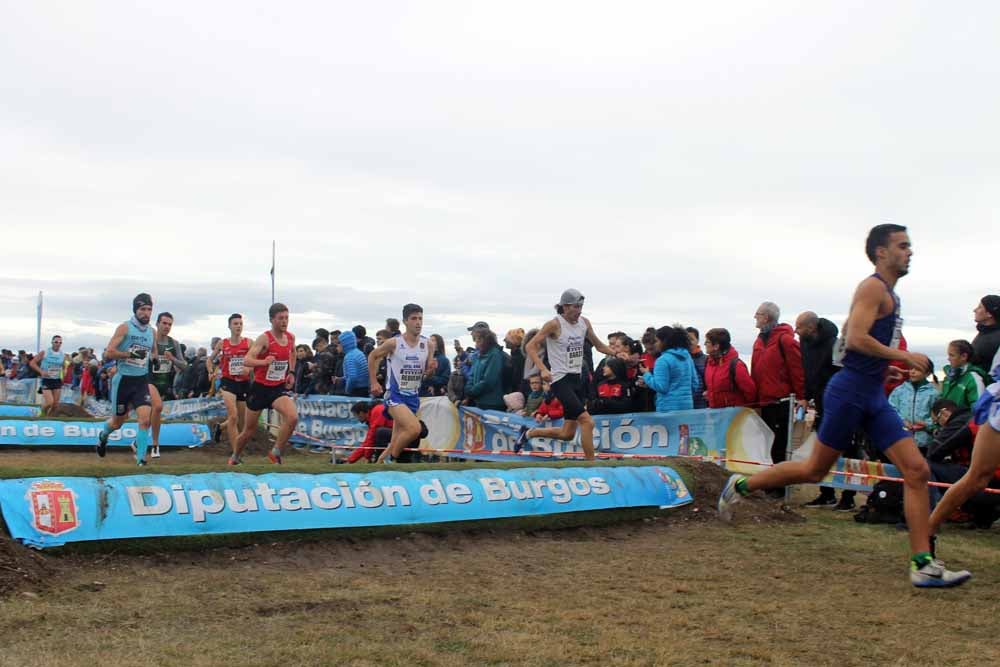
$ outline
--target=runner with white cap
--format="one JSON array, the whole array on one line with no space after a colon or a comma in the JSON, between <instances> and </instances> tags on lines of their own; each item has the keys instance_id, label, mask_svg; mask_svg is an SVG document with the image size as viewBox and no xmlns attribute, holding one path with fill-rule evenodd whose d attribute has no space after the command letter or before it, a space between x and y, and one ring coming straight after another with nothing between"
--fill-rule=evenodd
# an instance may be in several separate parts
<instances>
[{"instance_id":1,"label":"runner with white cap","mask_svg":"<svg viewBox=\"0 0 1000 667\"><path fill-rule=\"evenodd\" d=\"M518 453L531 437L553 438L564 441L574 440L579 425L584 458L592 460L596 457L593 439L594 421L584 405L586 399L581 378L585 340L589 340L598 351L613 356L614 352L595 334L589 320L581 315L585 297L577 289L566 289L555 307L557 315L543 326L524 348L530 359L540 371L542 379L551 383L551 390L563 405L565 417L562 427L534 428L523 427L513 449ZM546 346L547 357L552 368L547 369L538 352L543 342Z\"/></svg>"}]
</instances>

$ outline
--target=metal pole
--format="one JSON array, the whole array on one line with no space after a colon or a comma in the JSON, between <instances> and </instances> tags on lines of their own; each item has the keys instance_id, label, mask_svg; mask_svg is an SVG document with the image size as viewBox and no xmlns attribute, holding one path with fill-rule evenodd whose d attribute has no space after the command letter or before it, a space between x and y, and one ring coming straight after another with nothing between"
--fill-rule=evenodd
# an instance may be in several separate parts
<instances>
[{"instance_id":1,"label":"metal pole","mask_svg":"<svg viewBox=\"0 0 1000 667\"><path fill-rule=\"evenodd\" d=\"M41 350L41 332L43 312L43 292L39 291L38 297L37 310L36 335L36 344L35 348L36 352ZM40 383L40 379L35 379L32 389L32 402L36 403L40 402L38 389Z\"/></svg>"},{"instance_id":2,"label":"metal pole","mask_svg":"<svg viewBox=\"0 0 1000 667\"><path fill-rule=\"evenodd\" d=\"M273 239L272 244L272 256L271 279L271 304L275 303L275 267L276 250L275 245L276 243Z\"/></svg>"},{"instance_id":3,"label":"metal pole","mask_svg":"<svg viewBox=\"0 0 1000 667\"><path fill-rule=\"evenodd\" d=\"M791 461L793 453L793 440L794 422L796 403L796 395L792 392L789 397L788 428L786 442L786 461ZM784 502L787 506L790 503L791 486L786 486Z\"/></svg>"}]
</instances>

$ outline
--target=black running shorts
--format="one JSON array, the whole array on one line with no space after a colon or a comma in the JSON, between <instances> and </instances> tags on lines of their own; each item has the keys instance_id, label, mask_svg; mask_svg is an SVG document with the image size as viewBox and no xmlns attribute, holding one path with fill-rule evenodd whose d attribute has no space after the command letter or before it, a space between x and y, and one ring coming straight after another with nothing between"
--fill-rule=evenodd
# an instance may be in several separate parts
<instances>
[{"instance_id":1,"label":"black running shorts","mask_svg":"<svg viewBox=\"0 0 1000 667\"><path fill-rule=\"evenodd\" d=\"M550 385L551 390L557 399L562 403L564 410L564 418L568 420L577 420L582 413L586 411L585 404L586 397L584 393L580 374L568 374Z\"/></svg>"}]
</instances>

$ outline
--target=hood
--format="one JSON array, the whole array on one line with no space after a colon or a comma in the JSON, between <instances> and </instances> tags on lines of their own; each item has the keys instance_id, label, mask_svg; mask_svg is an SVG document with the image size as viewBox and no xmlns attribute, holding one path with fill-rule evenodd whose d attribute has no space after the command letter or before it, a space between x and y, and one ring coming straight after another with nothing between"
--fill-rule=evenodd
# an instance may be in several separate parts
<instances>
[{"instance_id":1,"label":"hood","mask_svg":"<svg viewBox=\"0 0 1000 667\"><path fill-rule=\"evenodd\" d=\"M790 325L786 323L778 323L768 334L761 333L758 337L762 339L766 344L770 344L770 341L777 340L780 336L785 335L794 336L794 331Z\"/></svg>"},{"instance_id":2,"label":"hood","mask_svg":"<svg viewBox=\"0 0 1000 667\"><path fill-rule=\"evenodd\" d=\"M340 334L339 341L343 349L345 354L350 351L357 349L357 339L354 333L350 331L347 331Z\"/></svg>"},{"instance_id":3,"label":"hood","mask_svg":"<svg viewBox=\"0 0 1000 667\"><path fill-rule=\"evenodd\" d=\"M836 339L839 333L838 327L832 322L825 318L820 318L818 321L817 332L814 340L817 342L825 342Z\"/></svg>"},{"instance_id":4,"label":"hood","mask_svg":"<svg viewBox=\"0 0 1000 667\"><path fill-rule=\"evenodd\" d=\"M621 359L615 357L606 360L606 366L610 368L614 375L614 380L620 382L625 382L627 379L627 370L625 362Z\"/></svg>"},{"instance_id":5,"label":"hood","mask_svg":"<svg viewBox=\"0 0 1000 667\"><path fill-rule=\"evenodd\" d=\"M713 365L728 365L733 359L738 358L739 354L737 350L733 347L730 347L729 351L720 357L716 358L710 356L707 363Z\"/></svg>"},{"instance_id":6,"label":"hood","mask_svg":"<svg viewBox=\"0 0 1000 667\"><path fill-rule=\"evenodd\" d=\"M670 355L674 357L680 361L691 360L691 356L690 352L686 349L676 348L672 348L662 353L665 355Z\"/></svg>"}]
</instances>

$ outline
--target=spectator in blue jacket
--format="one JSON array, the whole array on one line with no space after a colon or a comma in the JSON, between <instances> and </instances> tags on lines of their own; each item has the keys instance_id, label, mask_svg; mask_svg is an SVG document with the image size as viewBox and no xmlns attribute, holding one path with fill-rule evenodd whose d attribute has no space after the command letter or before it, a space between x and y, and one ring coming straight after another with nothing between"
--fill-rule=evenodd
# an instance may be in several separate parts
<instances>
[{"instance_id":1,"label":"spectator in blue jacket","mask_svg":"<svg viewBox=\"0 0 1000 667\"><path fill-rule=\"evenodd\" d=\"M465 393L467 405L471 401L475 406L484 409L505 411L506 407L503 398L504 393L503 382L503 358L496 334L489 329L481 329L475 332L475 338L478 355L473 363L471 377L465 387Z\"/></svg>"},{"instance_id":2,"label":"spectator in blue jacket","mask_svg":"<svg viewBox=\"0 0 1000 667\"><path fill-rule=\"evenodd\" d=\"M448 358L445 350L443 337L438 334L432 334L430 337L435 346L435 351L434 356L437 363L436 369L430 374L425 376L421 389L422 396L439 396L446 395L451 372L451 364Z\"/></svg>"},{"instance_id":3,"label":"spectator in blue jacket","mask_svg":"<svg viewBox=\"0 0 1000 667\"><path fill-rule=\"evenodd\" d=\"M368 361L363 351L358 348L356 335L351 331L345 331L338 336L340 344L344 352L343 368L346 396L367 397L370 391Z\"/></svg>"},{"instance_id":4,"label":"spectator in blue jacket","mask_svg":"<svg viewBox=\"0 0 1000 667\"><path fill-rule=\"evenodd\" d=\"M938 391L928 380L928 375L934 371L932 363L927 373L916 369L909 369L909 382L905 382L891 392L888 401L901 417L907 430L911 432L920 450L926 453L927 448L933 440L932 430L934 425L931 408L933 404L939 397Z\"/></svg>"},{"instance_id":5,"label":"spectator in blue jacket","mask_svg":"<svg viewBox=\"0 0 1000 667\"><path fill-rule=\"evenodd\" d=\"M683 326L675 324L671 327L665 326L656 330L657 348L660 354L651 373L644 365L640 367L642 386L647 386L656 392L655 406L657 412L667 412L693 409L693 395L702 390L699 378L689 351L690 343L688 333Z\"/></svg>"}]
</instances>

